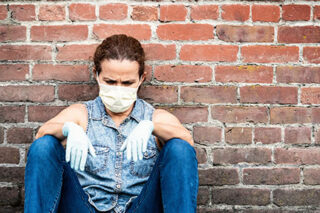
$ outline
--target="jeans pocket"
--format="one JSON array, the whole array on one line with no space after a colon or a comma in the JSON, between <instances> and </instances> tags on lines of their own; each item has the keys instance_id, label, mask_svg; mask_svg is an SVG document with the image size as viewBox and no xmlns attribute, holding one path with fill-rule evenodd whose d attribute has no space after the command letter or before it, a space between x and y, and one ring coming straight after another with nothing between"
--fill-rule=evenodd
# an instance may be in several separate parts
<instances>
[{"instance_id":1,"label":"jeans pocket","mask_svg":"<svg viewBox=\"0 0 320 213\"><path fill-rule=\"evenodd\" d=\"M86 171L96 174L100 172L101 171L105 170L107 166L110 149L108 146L97 145L93 145L94 149L95 149L96 157L94 157L90 154L88 154L87 160L85 168Z\"/></svg>"},{"instance_id":2,"label":"jeans pocket","mask_svg":"<svg viewBox=\"0 0 320 213\"><path fill-rule=\"evenodd\" d=\"M156 148L148 148L143 154L143 158L144 159L135 161L131 160L130 165L130 171L131 175L142 178L147 177L150 175L156 160L157 155L157 151Z\"/></svg>"}]
</instances>

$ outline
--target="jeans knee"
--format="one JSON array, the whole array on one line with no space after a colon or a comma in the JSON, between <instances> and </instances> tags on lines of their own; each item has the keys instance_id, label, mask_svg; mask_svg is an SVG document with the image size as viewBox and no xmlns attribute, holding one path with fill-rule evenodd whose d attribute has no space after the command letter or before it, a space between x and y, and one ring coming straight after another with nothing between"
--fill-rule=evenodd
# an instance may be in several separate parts
<instances>
[{"instance_id":1,"label":"jeans knee","mask_svg":"<svg viewBox=\"0 0 320 213\"><path fill-rule=\"evenodd\" d=\"M181 161L182 162L196 160L196 154L195 150L187 141L177 138L173 138L166 142L165 146L163 148L166 156L170 157L168 158L173 158L177 161Z\"/></svg>"}]
</instances>

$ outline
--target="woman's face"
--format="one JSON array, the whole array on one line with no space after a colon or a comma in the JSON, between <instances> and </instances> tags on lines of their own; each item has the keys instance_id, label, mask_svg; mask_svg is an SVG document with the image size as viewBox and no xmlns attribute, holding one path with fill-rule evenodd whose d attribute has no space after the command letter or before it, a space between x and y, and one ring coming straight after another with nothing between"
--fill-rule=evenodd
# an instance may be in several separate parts
<instances>
[{"instance_id":1,"label":"woman's face","mask_svg":"<svg viewBox=\"0 0 320 213\"><path fill-rule=\"evenodd\" d=\"M136 88L140 86L144 79L146 74L144 73L141 77L141 79L139 79L139 66L138 62L125 59L121 61L122 60L116 60L110 59L112 60L103 60L101 63L101 71L98 77L99 81L100 84L104 84L112 86L119 86Z\"/></svg>"}]
</instances>

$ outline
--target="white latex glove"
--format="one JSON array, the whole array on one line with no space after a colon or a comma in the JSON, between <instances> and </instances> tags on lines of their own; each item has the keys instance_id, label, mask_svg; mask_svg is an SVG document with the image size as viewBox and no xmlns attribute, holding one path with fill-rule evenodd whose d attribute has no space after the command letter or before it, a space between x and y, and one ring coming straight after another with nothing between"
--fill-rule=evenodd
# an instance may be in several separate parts
<instances>
[{"instance_id":1,"label":"white latex glove","mask_svg":"<svg viewBox=\"0 0 320 213\"><path fill-rule=\"evenodd\" d=\"M90 154L94 157L96 157L94 148L91 143L85 132L84 132L82 127L72 122L65 122L62 131L63 135L67 137L66 152L66 162L72 161L71 162L71 168L83 171L86 162L88 150L89 149Z\"/></svg>"},{"instance_id":2,"label":"white latex glove","mask_svg":"<svg viewBox=\"0 0 320 213\"><path fill-rule=\"evenodd\" d=\"M129 160L131 160L131 156L132 157L134 161L141 160L143 159L143 152L145 152L147 148L147 144L150 137L154 128L153 123L152 121L148 120L143 120L139 122L139 123L133 130L122 145L120 150L122 151L126 148L127 148L126 152L128 161Z\"/></svg>"}]
</instances>

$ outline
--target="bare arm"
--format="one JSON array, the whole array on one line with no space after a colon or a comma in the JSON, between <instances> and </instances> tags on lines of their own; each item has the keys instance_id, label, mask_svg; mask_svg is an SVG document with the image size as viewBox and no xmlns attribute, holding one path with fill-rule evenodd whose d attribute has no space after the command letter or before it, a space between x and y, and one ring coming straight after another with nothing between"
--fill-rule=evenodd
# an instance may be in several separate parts
<instances>
[{"instance_id":1,"label":"bare arm","mask_svg":"<svg viewBox=\"0 0 320 213\"><path fill-rule=\"evenodd\" d=\"M191 145L193 146L194 144L193 138L189 132L180 122L174 115L162 109L156 109L153 115L153 120L154 128L153 133L162 144L163 144L170 139L174 138L178 138L182 139L186 141Z\"/></svg>"}]
</instances>

